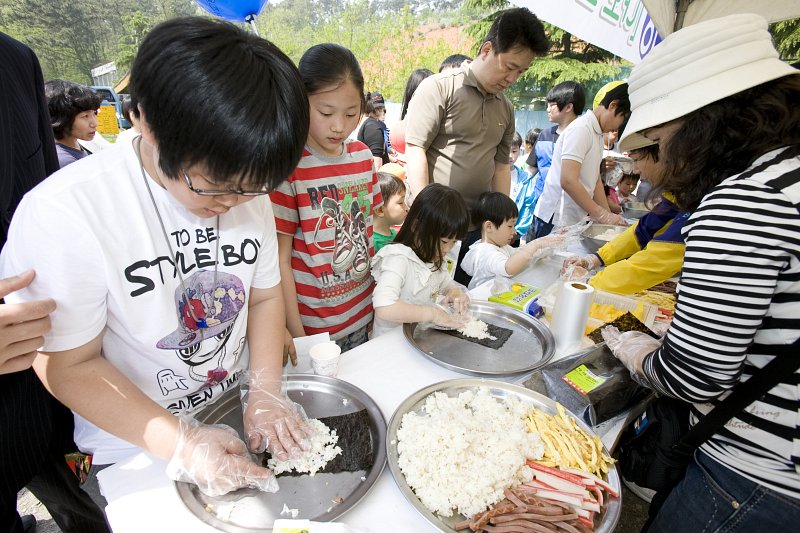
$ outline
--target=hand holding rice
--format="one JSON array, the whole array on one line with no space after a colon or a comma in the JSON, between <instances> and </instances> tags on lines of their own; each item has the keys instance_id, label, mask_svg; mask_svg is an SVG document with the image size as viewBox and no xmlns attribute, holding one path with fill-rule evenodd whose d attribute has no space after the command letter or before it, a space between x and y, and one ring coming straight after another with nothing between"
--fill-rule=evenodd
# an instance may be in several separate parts
<instances>
[{"instance_id":1,"label":"hand holding rice","mask_svg":"<svg viewBox=\"0 0 800 533\"><path fill-rule=\"evenodd\" d=\"M338 436L335 430L331 430L322 422L316 419L309 419L308 424L315 431L310 440L310 449L304 451L297 457L292 457L282 460L272 457L267 461L267 466L277 475L286 472L308 473L312 476L318 471L324 468L329 461L342 453L342 449L338 446Z\"/></svg>"}]
</instances>

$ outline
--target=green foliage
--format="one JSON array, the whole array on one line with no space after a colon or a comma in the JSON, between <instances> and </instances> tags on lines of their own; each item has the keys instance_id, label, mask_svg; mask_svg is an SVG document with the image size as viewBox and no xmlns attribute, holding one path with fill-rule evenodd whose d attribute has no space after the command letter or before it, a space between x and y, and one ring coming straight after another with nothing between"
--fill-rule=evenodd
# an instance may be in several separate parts
<instances>
[{"instance_id":1,"label":"green foliage","mask_svg":"<svg viewBox=\"0 0 800 533\"><path fill-rule=\"evenodd\" d=\"M118 71L123 73L129 70L137 52L139 46L149 30L158 23L158 19L153 15L149 15L139 11L123 16L124 26L124 33L120 37L119 46L115 60Z\"/></svg>"},{"instance_id":2,"label":"green foliage","mask_svg":"<svg viewBox=\"0 0 800 533\"><path fill-rule=\"evenodd\" d=\"M155 23L177 16L197 13L192 0L83 0L77 1L55 0L0 0L0 30L29 45L37 53L46 79L61 78L87 84L91 83L91 69L101 64L116 60L120 78L125 73L143 37Z\"/></svg>"},{"instance_id":3,"label":"green foliage","mask_svg":"<svg viewBox=\"0 0 800 533\"><path fill-rule=\"evenodd\" d=\"M782 59L788 62L792 63L800 61L800 18L796 19L792 19L772 24L770 29L778 51Z\"/></svg>"},{"instance_id":4,"label":"green foliage","mask_svg":"<svg viewBox=\"0 0 800 533\"><path fill-rule=\"evenodd\" d=\"M366 90L380 90L386 99L397 102L401 101L407 78L416 68L428 68L436 72L441 61L450 54L470 52L472 40L457 28L464 20L461 12L431 12L427 2L347 0L314 2L307 0L285 0L277 5L269 4L257 21L258 34L271 40L296 62L309 47L323 42L334 42L350 48L359 60L365 77ZM440 25L452 34L456 34L455 43L437 35L442 33Z\"/></svg>"},{"instance_id":5,"label":"green foliage","mask_svg":"<svg viewBox=\"0 0 800 533\"><path fill-rule=\"evenodd\" d=\"M550 87L564 81L575 81L583 84L589 94L594 94L605 82L622 77L627 62L589 43L576 38L564 30L543 21L544 31L551 43L550 53L545 57L536 58L527 72L513 85L505 93L517 108L543 109L545 95ZM467 29L468 34L474 38L476 43L480 43L487 33L498 11L513 7L506 0L466 0L465 5L470 8L484 11L484 16Z\"/></svg>"},{"instance_id":6,"label":"green foliage","mask_svg":"<svg viewBox=\"0 0 800 533\"><path fill-rule=\"evenodd\" d=\"M512 6L504 0L285 0L277 4L269 3L257 20L258 34L273 41L296 62L307 48L320 42L337 42L353 50L362 65L368 90L380 90L388 100L400 102L408 75L416 68L428 68L436 72L442 59L456 52L474 56L496 13ZM176 16L206 14L191 0L0 0L0 30L28 44L38 54L46 79L61 78L89 84L91 68L112 60L116 62L120 78L127 71L143 38L157 23ZM545 31L552 44L548 57L536 59L527 73L506 92L518 108L541 106L542 97L551 86L565 80L583 82L589 95L610 79L625 77L630 65L607 52L578 39L561 29L545 23ZM770 25L777 47L785 61L800 60L800 18Z\"/></svg>"}]
</instances>

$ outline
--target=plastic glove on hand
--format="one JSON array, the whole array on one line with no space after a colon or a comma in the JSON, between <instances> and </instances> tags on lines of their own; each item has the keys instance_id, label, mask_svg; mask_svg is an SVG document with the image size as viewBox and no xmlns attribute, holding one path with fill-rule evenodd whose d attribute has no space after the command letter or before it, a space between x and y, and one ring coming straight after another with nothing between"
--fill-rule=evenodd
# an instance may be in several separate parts
<instances>
[{"instance_id":1,"label":"plastic glove on hand","mask_svg":"<svg viewBox=\"0 0 800 533\"><path fill-rule=\"evenodd\" d=\"M450 312L450 311L439 306L431 306L431 316L429 323L435 327L435 328L451 330L458 329L464 326L469 319L461 314Z\"/></svg>"},{"instance_id":2,"label":"plastic glove on hand","mask_svg":"<svg viewBox=\"0 0 800 533\"><path fill-rule=\"evenodd\" d=\"M661 342L642 332L636 331L630 331L622 333L615 326L607 326L602 328L601 333L608 347L613 353L633 375L644 376L642 369L645 357L657 349L661 346Z\"/></svg>"},{"instance_id":3,"label":"plastic glove on hand","mask_svg":"<svg viewBox=\"0 0 800 533\"><path fill-rule=\"evenodd\" d=\"M596 223L601 224L611 225L628 226L627 221L620 215L611 212L606 210L601 210L603 211L595 215L591 216L591 220Z\"/></svg>"},{"instance_id":4,"label":"plastic glove on hand","mask_svg":"<svg viewBox=\"0 0 800 533\"><path fill-rule=\"evenodd\" d=\"M595 254L591 254L587 255L570 257L563 262L561 271L562 277L569 267L581 267L587 270L594 270L600 266L600 260Z\"/></svg>"},{"instance_id":5,"label":"plastic glove on hand","mask_svg":"<svg viewBox=\"0 0 800 533\"><path fill-rule=\"evenodd\" d=\"M565 233L554 233L550 235L536 239L526 244L520 249L521 253L525 253L529 262L532 264L541 259L552 256L555 251L565 249L567 244L568 235Z\"/></svg>"},{"instance_id":6,"label":"plastic glove on hand","mask_svg":"<svg viewBox=\"0 0 800 533\"><path fill-rule=\"evenodd\" d=\"M589 270L579 264L568 264L565 262L560 272L559 278L565 282L571 281L584 283L588 281L590 277Z\"/></svg>"},{"instance_id":7,"label":"plastic glove on hand","mask_svg":"<svg viewBox=\"0 0 800 533\"><path fill-rule=\"evenodd\" d=\"M448 288L445 294L444 302L449 309L456 314L464 316L464 322L468 321L471 317L470 305L471 299L467 288L459 284L455 284Z\"/></svg>"},{"instance_id":8,"label":"plastic glove on hand","mask_svg":"<svg viewBox=\"0 0 800 533\"><path fill-rule=\"evenodd\" d=\"M165 471L170 479L196 484L204 494L211 496L219 496L241 488L253 488L267 492L276 492L279 488L277 480L271 471L254 463L244 443L231 427L223 425L205 425L189 417L180 417L179 422L179 438L172 456Z\"/></svg>"},{"instance_id":9,"label":"plastic glove on hand","mask_svg":"<svg viewBox=\"0 0 800 533\"><path fill-rule=\"evenodd\" d=\"M584 230L591 225L591 219L587 216L577 223L569 226L564 226L554 229L551 235L560 235L565 237L568 245L570 238L579 237Z\"/></svg>"},{"instance_id":10,"label":"plastic glove on hand","mask_svg":"<svg viewBox=\"0 0 800 533\"><path fill-rule=\"evenodd\" d=\"M303 409L289 398L284 391L282 380L267 377L263 371L249 371L242 374L241 387L244 415L244 426L249 448L255 453L260 453L267 449L279 460L299 457L302 451L310 450L309 438L314 433L307 423L307 418Z\"/></svg>"},{"instance_id":11,"label":"plastic glove on hand","mask_svg":"<svg viewBox=\"0 0 800 533\"><path fill-rule=\"evenodd\" d=\"M546 248L559 249L563 248L567 238L567 234L556 233L531 241L541 243L541 246Z\"/></svg>"}]
</instances>

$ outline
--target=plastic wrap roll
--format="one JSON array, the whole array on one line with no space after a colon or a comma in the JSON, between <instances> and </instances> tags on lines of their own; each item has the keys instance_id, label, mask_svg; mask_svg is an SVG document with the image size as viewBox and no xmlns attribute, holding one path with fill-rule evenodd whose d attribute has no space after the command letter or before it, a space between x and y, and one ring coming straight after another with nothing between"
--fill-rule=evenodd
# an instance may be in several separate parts
<instances>
[{"instance_id":1,"label":"plastic wrap roll","mask_svg":"<svg viewBox=\"0 0 800 533\"><path fill-rule=\"evenodd\" d=\"M563 283L559 290L552 314L551 329L556 341L556 346L558 354L567 354L580 347L593 297L594 289L587 284L573 281Z\"/></svg>"}]
</instances>

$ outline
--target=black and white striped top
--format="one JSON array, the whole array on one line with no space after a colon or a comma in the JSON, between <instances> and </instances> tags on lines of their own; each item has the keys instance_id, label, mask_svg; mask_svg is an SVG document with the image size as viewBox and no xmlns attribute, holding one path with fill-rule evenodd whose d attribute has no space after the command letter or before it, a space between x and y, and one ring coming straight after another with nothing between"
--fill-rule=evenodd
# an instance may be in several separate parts
<instances>
[{"instance_id":1,"label":"black and white striped top","mask_svg":"<svg viewBox=\"0 0 800 533\"><path fill-rule=\"evenodd\" d=\"M661 348L645 360L644 370L656 389L668 395L692 402L692 423L718 403L733 386L747 378L771 360L777 346L790 344L800 337L800 145L771 151L758 159L745 172L727 179L705 197L684 228L686 248L674 321ZM745 477L792 497L800 498L800 372L796 372L732 420L701 448L712 457ZM799 349L790 356L800 357Z\"/></svg>"}]
</instances>

